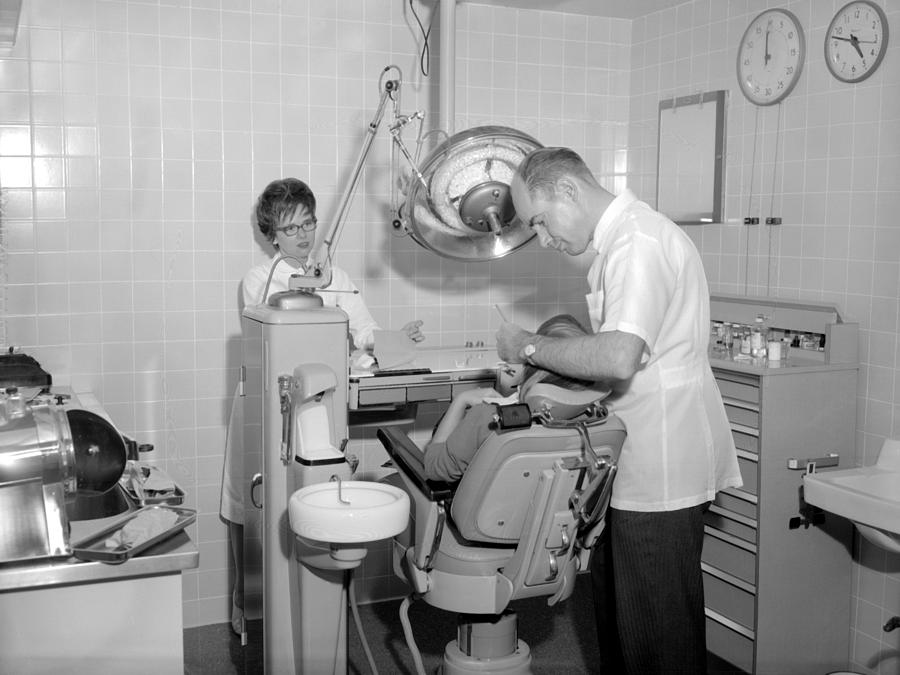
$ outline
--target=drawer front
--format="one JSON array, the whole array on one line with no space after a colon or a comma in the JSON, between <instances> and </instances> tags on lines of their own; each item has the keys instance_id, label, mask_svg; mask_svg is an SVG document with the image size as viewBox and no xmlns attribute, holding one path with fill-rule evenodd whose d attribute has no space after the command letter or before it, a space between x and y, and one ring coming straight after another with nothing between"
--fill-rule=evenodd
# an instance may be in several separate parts
<instances>
[{"instance_id":1,"label":"drawer front","mask_svg":"<svg viewBox=\"0 0 900 675\"><path fill-rule=\"evenodd\" d=\"M733 429L732 430L732 435L736 448L743 451L754 454L759 454L759 440L758 436Z\"/></svg>"},{"instance_id":2,"label":"drawer front","mask_svg":"<svg viewBox=\"0 0 900 675\"><path fill-rule=\"evenodd\" d=\"M450 383L446 384L441 384L413 387L407 388L407 399L409 402L420 401L443 401L450 400L452 388Z\"/></svg>"},{"instance_id":3,"label":"drawer front","mask_svg":"<svg viewBox=\"0 0 900 675\"><path fill-rule=\"evenodd\" d=\"M738 461L739 470L743 481L743 485L740 489L753 495L758 495L758 463L739 456Z\"/></svg>"},{"instance_id":4,"label":"drawer front","mask_svg":"<svg viewBox=\"0 0 900 675\"><path fill-rule=\"evenodd\" d=\"M701 560L711 566L755 586L756 580L756 555L752 549L743 547L737 543L730 543L727 536L716 536L710 533L711 528L707 526L702 553Z\"/></svg>"},{"instance_id":5,"label":"drawer front","mask_svg":"<svg viewBox=\"0 0 900 675\"><path fill-rule=\"evenodd\" d=\"M755 429L759 429L759 411L741 407L732 404L726 403L725 408L727 418L733 424L738 424Z\"/></svg>"},{"instance_id":6,"label":"drawer front","mask_svg":"<svg viewBox=\"0 0 900 675\"><path fill-rule=\"evenodd\" d=\"M721 378L715 378L722 396L756 404L760 401L760 391L758 386L754 384L741 383Z\"/></svg>"},{"instance_id":7,"label":"drawer front","mask_svg":"<svg viewBox=\"0 0 900 675\"><path fill-rule=\"evenodd\" d=\"M756 527L740 520L740 516L734 517L728 512L724 511L720 512L710 509L704 515L704 523L708 526L736 537L751 544L757 544L757 531Z\"/></svg>"},{"instance_id":8,"label":"drawer front","mask_svg":"<svg viewBox=\"0 0 900 675\"><path fill-rule=\"evenodd\" d=\"M703 579L705 606L710 609L738 623L752 631L755 627L755 595L726 581L710 573L704 572Z\"/></svg>"},{"instance_id":9,"label":"drawer front","mask_svg":"<svg viewBox=\"0 0 900 675\"><path fill-rule=\"evenodd\" d=\"M709 651L747 673L753 672L754 656L754 641L728 627L708 616L706 620L707 647Z\"/></svg>"},{"instance_id":10,"label":"drawer front","mask_svg":"<svg viewBox=\"0 0 900 675\"><path fill-rule=\"evenodd\" d=\"M741 497L740 490L730 488L717 494L714 503L718 507L729 510L749 519L757 520L758 516L758 511L757 504L753 502Z\"/></svg>"},{"instance_id":11,"label":"drawer front","mask_svg":"<svg viewBox=\"0 0 900 675\"><path fill-rule=\"evenodd\" d=\"M406 388L386 388L382 389L361 390L359 393L359 405L365 405L390 404L406 402Z\"/></svg>"}]
</instances>

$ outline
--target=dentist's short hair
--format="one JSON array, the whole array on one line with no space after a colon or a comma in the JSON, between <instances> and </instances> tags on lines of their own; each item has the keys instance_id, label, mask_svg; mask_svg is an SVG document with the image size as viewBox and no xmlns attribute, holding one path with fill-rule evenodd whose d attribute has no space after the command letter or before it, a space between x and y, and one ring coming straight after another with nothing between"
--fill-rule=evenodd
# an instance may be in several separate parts
<instances>
[{"instance_id":1,"label":"dentist's short hair","mask_svg":"<svg viewBox=\"0 0 900 675\"><path fill-rule=\"evenodd\" d=\"M260 195L255 209L257 224L260 231L270 242L274 241L275 235L275 228L292 219L298 208L305 207L311 215L315 217L316 201L315 195L307 184L299 179L289 177L271 181Z\"/></svg>"},{"instance_id":2,"label":"dentist's short hair","mask_svg":"<svg viewBox=\"0 0 900 675\"><path fill-rule=\"evenodd\" d=\"M593 174L580 155L567 147L545 147L532 151L525 157L517 168L517 172L530 195L539 192L545 197L551 197L555 192L555 187L559 179L567 177L575 177L591 185L598 185L597 181Z\"/></svg>"}]
</instances>

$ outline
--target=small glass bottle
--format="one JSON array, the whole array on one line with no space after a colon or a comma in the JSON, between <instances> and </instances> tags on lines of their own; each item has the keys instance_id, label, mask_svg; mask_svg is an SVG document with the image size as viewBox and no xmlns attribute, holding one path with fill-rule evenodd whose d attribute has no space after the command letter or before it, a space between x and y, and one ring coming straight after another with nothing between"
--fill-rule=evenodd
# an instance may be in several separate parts
<instances>
[{"instance_id":1,"label":"small glass bottle","mask_svg":"<svg viewBox=\"0 0 900 675\"><path fill-rule=\"evenodd\" d=\"M757 315L752 329L750 338L751 344L751 355L755 358L764 358L766 355L766 340L767 332L763 315Z\"/></svg>"},{"instance_id":2,"label":"small glass bottle","mask_svg":"<svg viewBox=\"0 0 900 675\"><path fill-rule=\"evenodd\" d=\"M750 331L748 327L744 326L741 331L740 353L747 356L751 355L751 346Z\"/></svg>"}]
</instances>

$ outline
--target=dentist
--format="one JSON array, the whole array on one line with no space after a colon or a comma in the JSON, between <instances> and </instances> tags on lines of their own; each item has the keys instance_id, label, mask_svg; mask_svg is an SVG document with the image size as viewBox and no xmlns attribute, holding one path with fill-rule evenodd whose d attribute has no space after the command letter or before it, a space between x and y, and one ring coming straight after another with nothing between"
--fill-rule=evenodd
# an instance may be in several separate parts
<instances>
[{"instance_id":1,"label":"dentist","mask_svg":"<svg viewBox=\"0 0 900 675\"><path fill-rule=\"evenodd\" d=\"M628 433L621 455L607 518L608 541L599 544L592 557L591 567L603 671L633 675L706 673L705 616L700 558L703 542L703 514L719 489L741 486L736 452L721 397L708 362L709 292L700 257L689 237L676 225L626 190L616 197L602 187L579 155L567 148L543 148L530 153L519 166L510 188L517 214L537 232L541 246L576 256L591 249L596 254L588 275L591 292L586 296L593 334L583 337L559 338L536 335L510 323L502 323L497 334L498 357L509 362L524 362L572 377L603 382L614 391L605 403L625 424Z\"/></svg>"}]
</instances>

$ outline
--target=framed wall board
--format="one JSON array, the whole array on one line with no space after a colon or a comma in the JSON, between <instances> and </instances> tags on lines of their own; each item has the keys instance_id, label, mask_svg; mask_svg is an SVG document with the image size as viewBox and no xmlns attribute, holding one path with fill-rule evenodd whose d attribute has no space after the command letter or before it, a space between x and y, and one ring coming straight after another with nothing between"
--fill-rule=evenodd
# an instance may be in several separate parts
<instances>
[{"instance_id":1,"label":"framed wall board","mask_svg":"<svg viewBox=\"0 0 900 675\"><path fill-rule=\"evenodd\" d=\"M657 209L679 224L722 223L725 146L725 111L728 91L718 90L687 96L667 99L659 102L657 197Z\"/></svg>"}]
</instances>

